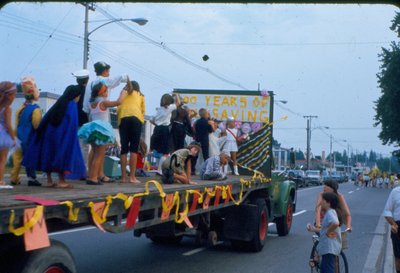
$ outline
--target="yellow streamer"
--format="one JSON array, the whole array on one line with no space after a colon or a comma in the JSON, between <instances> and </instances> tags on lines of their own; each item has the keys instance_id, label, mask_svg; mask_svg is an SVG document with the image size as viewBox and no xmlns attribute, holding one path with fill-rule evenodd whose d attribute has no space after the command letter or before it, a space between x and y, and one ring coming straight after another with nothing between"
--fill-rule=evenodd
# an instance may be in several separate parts
<instances>
[{"instance_id":1,"label":"yellow streamer","mask_svg":"<svg viewBox=\"0 0 400 273\"><path fill-rule=\"evenodd\" d=\"M36 207L34 214L29 220L29 221L22 226L22 227L15 229L13 224L15 219L15 213L13 209L11 212L9 223L9 231L14 234L14 235L19 236L23 235L26 231L30 229L34 226L36 225L40 218L42 218L44 209L45 208L41 205L40 205Z\"/></svg>"}]
</instances>

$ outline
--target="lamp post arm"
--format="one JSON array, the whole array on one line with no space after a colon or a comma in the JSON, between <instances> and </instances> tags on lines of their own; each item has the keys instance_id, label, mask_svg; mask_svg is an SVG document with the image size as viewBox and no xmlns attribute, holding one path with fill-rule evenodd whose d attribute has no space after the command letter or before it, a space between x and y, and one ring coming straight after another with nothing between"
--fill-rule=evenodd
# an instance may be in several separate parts
<instances>
[{"instance_id":1,"label":"lamp post arm","mask_svg":"<svg viewBox=\"0 0 400 273\"><path fill-rule=\"evenodd\" d=\"M93 32L102 27L111 23L123 21L129 21L132 19L114 19L116 20L112 20L102 24L99 26L95 28L89 32L88 31L87 37L91 35Z\"/></svg>"}]
</instances>

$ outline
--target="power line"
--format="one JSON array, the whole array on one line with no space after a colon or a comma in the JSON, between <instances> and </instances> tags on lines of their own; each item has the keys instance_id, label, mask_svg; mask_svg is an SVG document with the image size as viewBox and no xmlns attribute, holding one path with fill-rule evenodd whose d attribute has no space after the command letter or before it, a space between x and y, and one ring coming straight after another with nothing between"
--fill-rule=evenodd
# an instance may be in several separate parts
<instances>
[{"instance_id":1,"label":"power line","mask_svg":"<svg viewBox=\"0 0 400 273\"><path fill-rule=\"evenodd\" d=\"M136 36L164 50L180 60L195 68L205 72L224 82L238 87L244 90L249 90L239 83L234 82L218 74L210 69L197 64L189 59L180 54L168 47L165 43L157 41L129 27L122 22L115 22ZM113 16L108 12L101 7L97 6L98 10L105 16L113 20L118 19Z\"/></svg>"}]
</instances>

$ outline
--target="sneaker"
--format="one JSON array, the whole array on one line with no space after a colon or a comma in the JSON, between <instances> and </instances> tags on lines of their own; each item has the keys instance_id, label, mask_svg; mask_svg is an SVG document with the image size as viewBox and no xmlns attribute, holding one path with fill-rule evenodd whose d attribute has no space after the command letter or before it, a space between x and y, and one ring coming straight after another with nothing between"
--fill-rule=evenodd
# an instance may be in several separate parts
<instances>
[{"instance_id":1,"label":"sneaker","mask_svg":"<svg viewBox=\"0 0 400 273\"><path fill-rule=\"evenodd\" d=\"M41 186L42 184L38 181L36 179L34 180L29 180L28 182L28 186Z\"/></svg>"}]
</instances>

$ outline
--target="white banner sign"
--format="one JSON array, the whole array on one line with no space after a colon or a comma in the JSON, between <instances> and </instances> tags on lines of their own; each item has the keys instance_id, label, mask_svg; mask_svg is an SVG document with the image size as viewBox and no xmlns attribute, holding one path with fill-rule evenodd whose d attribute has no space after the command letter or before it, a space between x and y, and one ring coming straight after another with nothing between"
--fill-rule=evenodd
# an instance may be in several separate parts
<instances>
[{"instance_id":1,"label":"white banner sign","mask_svg":"<svg viewBox=\"0 0 400 273\"><path fill-rule=\"evenodd\" d=\"M269 108L270 110L270 96L223 95L219 94L180 94L183 100L188 106L188 107L197 111L202 108L207 109L210 113L211 117L220 120L226 120L230 117L233 117L236 121L249 122L258 122L265 123L270 121Z\"/></svg>"}]
</instances>

